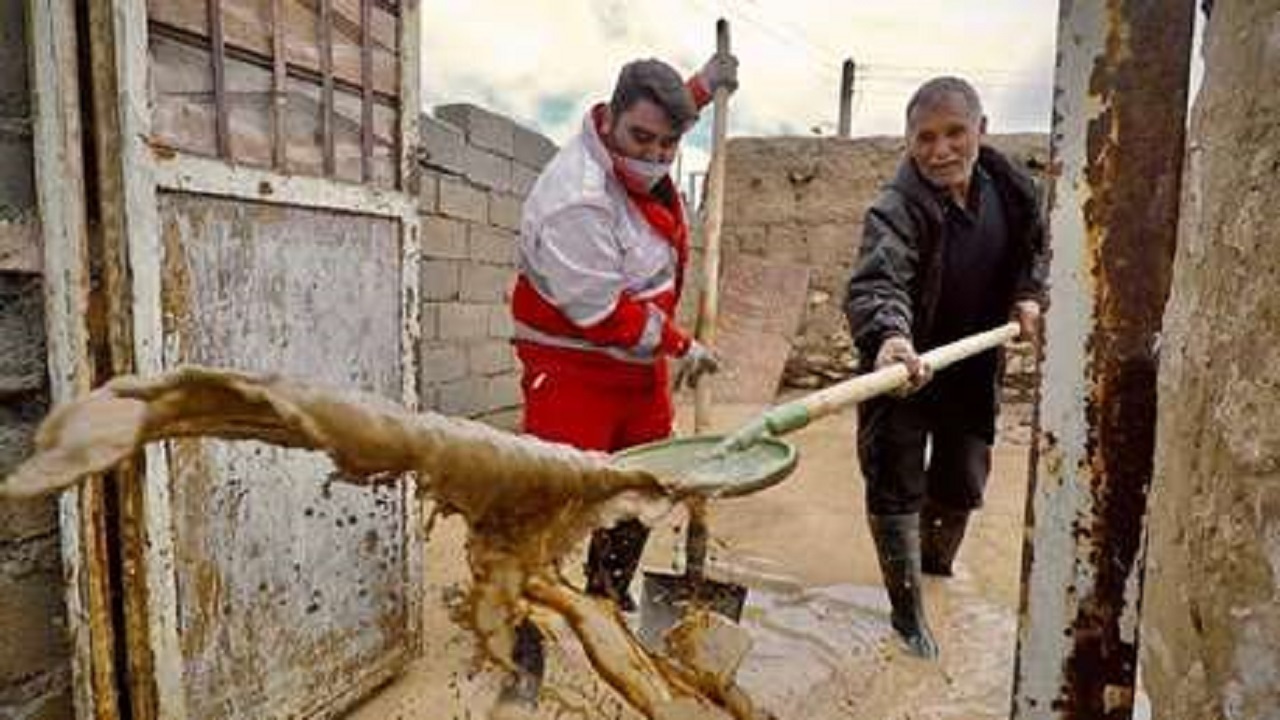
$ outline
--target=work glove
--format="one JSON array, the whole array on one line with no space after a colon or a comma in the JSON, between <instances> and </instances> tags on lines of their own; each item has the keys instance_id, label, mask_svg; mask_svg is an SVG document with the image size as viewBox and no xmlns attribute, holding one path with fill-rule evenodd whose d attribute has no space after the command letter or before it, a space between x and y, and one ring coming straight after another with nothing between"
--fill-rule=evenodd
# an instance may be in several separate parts
<instances>
[{"instance_id":1,"label":"work glove","mask_svg":"<svg viewBox=\"0 0 1280 720\"><path fill-rule=\"evenodd\" d=\"M901 398L918 391L932 378L933 370L917 354L910 339L900 335L891 335L883 340L876 356L874 367L878 370L899 363L905 364L909 374L907 383L893 393Z\"/></svg>"},{"instance_id":2,"label":"work glove","mask_svg":"<svg viewBox=\"0 0 1280 720\"><path fill-rule=\"evenodd\" d=\"M695 389L703 374L712 374L718 371L720 363L719 359L711 350L695 339L684 354L677 359L678 364L675 375L674 387L678 390L682 384L690 389Z\"/></svg>"},{"instance_id":3,"label":"work glove","mask_svg":"<svg viewBox=\"0 0 1280 720\"><path fill-rule=\"evenodd\" d=\"M731 52L723 55L716 53L708 60L695 76L696 81L706 93L708 97L713 96L716 90L721 87L726 88L731 94L738 86L738 59Z\"/></svg>"},{"instance_id":4,"label":"work glove","mask_svg":"<svg viewBox=\"0 0 1280 720\"><path fill-rule=\"evenodd\" d=\"M1038 337L1041 314L1041 308L1039 302L1031 299L1017 301L1014 305L1011 319L1018 321L1020 328L1020 333L1016 340L1026 342L1034 342Z\"/></svg>"}]
</instances>

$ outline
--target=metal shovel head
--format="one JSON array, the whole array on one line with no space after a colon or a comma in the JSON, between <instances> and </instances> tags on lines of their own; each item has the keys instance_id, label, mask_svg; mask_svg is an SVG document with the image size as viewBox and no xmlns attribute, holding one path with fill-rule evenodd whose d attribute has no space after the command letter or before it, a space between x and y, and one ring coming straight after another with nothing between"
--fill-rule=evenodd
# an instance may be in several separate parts
<instances>
[{"instance_id":1,"label":"metal shovel head","mask_svg":"<svg viewBox=\"0 0 1280 720\"><path fill-rule=\"evenodd\" d=\"M798 462L798 453L794 446L777 438L762 438L746 449L723 453L716 453L723 435L703 435L663 440L632 447L614 454L610 462L616 468L645 470L685 490L712 497L728 497L744 495L770 487L790 475Z\"/></svg>"},{"instance_id":2,"label":"metal shovel head","mask_svg":"<svg viewBox=\"0 0 1280 720\"><path fill-rule=\"evenodd\" d=\"M645 572L643 578L638 637L652 651L662 651L665 633L677 624L691 611L698 608L709 610L737 622L741 618L748 590L745 586L715 581L702 577Z\"/></svg>"}]
</instances>

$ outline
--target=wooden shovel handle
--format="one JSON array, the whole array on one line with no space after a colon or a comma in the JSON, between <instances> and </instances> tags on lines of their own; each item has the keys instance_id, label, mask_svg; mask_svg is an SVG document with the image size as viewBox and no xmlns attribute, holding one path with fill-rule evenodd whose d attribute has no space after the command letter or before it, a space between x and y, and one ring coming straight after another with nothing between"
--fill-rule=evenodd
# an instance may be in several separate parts
<instances>
[{"instance_id":1,"label":"wooden shovel handle","mask_svg":"<svg viewBox=\"0 0 1280 720\"><path fill-rule=\"evenodd\" d=\"M725 173L725 145L729 92L724 86L715 90L713 98L714 106L711 157L709 163L704 194L705 213L702 233L703 243L703 285L697 325L697 338L705 345L712 345L715 339L718 310L718 285L720 270L720 239L722 222L724 177ZM705 433L711 424L710 411L710 384L704 380L695 390L695 433ZM730 42L728 21L722 18L716 22L717 55L728 55Z\"/></svg>"},{"instance_id":2,"label":"wooden shovel handle","mask_svg":"<svg viewBox=\"0 0 1280 720\"><path fill-rule=\"evenodd\" d=\"M832 414L852 405L894 390L906 383L910 374L904 365L897 364L867 374L855 377L794 401L804 406L810 421ZM997 328L965 337L952 343L938 347L921 355L921 359L936 372L948 366L977 354L1001 346L1020 335L1020 325L1016 322L1010 322Z\"/></svg>"}]
</instances>

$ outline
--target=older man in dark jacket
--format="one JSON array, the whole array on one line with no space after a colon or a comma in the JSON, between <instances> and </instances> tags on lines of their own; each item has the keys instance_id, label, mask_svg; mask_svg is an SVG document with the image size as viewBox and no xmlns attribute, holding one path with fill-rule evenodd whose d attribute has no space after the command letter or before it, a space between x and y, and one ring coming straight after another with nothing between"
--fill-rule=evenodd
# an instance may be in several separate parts
<instances>
[{"instance_id":1,"label":"older man in dark jacket","mask_svg":"<svg viewBox=\"0 0 1280 720\"><path fill-rule=\"evenodd\" d=\"M982 144L986 122L977 93L962 79L943 77L926 82L907 106L907 158L866 215L859 261L848 285L845 310L865 370L906 363L912 380L902 395L865 402L859 409L858 448L870 525L893 610L892 624L914 654L934 658L939 650L926 621L920 593L920 572L949 576L971 511L981 505L994 437L1001 359L997 351L989 351L941 372L936 379L916 353L1001 324L1013 315L1022 325L1024 339L1034 337L1044 299L1047 258L1043 225L1032 180L1001 154Z\"/></svg>"}]
</instances>

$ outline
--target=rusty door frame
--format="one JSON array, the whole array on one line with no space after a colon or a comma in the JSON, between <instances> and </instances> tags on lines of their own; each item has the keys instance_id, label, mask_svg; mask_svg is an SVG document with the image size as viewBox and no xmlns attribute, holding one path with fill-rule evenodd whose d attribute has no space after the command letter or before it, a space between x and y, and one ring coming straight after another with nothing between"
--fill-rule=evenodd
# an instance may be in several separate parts
<instances>
[{"instance_id":1,"label":"rusty door frame","mask_svg":"<svg viewBox=\"0 0 1280 720\"><path fill-rule=\"evenodd\" d=\"M1062 0L1060 7L1051 162L1052 305L1048 308L1040 395L1037 404L1024 542L1022 592L1012 714L1018 720L1115 720L1131 718L1136 689L1146 505L1154 455L1156 345L1170 285L1176 240L1195 1Z\"/></svg>"},{"instance_id":2,"label":"rusty door frame","mask_svg":"<svg viewBox=\"0 0 1280 720\"><path fill-rule=\"evenodd\" d=\"M26 7L32 100L34 163L42 245L47 362L52 402L61 404L87 392L94 385L88 318L90 283L89 243L81 120L78 30L74 4L55 0L28 0ZM77 717L117 718L113 650L102 478L97 476L59 496L58 516L65 603L71 649L72 699Z\"/></svg>"},{"instance_id":3,"label":"rusty door frame","mask_svg":"<svg viewBox=\"0 0 1280 720\"><path fill-rule=\"evenodd\" d=\"M311 208L337 210L397 220L400 226L402 403L413 409L420 407L417 346L421 335L418 270L421 247L417 198L420 35L418 0L400 0L399 190L390 191L319 178L299 177L175 153L154 151L150 144L148 25L147 0L91 0L87 6L95 115L95 135L103 213L104 274L113 373L155 374L163 370L163 337L161 321L161 254L157 192L171 190ZM121 474L120 529L126 550L122 572L132 580L125 598L125 628L116 629L126 637L130 703L134 717L180 720L189 716L182 676L167 450L161 443L147 446L135 467ZM421 644L422 507L411 478L401 482L406 511L406 645L416 650ZM349 692L362 695L391 676L398 667L380 668ZM110 630L91 625L87 631L91 637ZM75 527L91 531L80 517Z\"/></svg>"}]
</instances>

